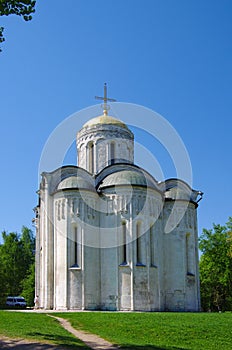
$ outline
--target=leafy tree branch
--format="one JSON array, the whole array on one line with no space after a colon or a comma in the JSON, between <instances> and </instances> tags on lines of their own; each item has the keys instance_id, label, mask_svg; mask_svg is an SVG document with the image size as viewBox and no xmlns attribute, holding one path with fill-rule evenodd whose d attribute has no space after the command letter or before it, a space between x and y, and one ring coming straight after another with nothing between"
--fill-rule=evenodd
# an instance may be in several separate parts
<instances>
[{"instance_id":1,"label":"leafy tree branch","mask_svg":"<svg viewBox=\"0 0 232 350\"><path fill-rule=\"evenodd\" d=\"M202 234L199 239L199 247L203 254L200 259L200 272L201 294L202 307L204 311L221 311L228 310L232 311L232 218L230 217L228 222L223 226L214 224L212 229L208 230L204 229Z\"/></svg>"},{"instance_id":2,"label":"leafy tree branch","mask_svg":"<svg viewBox=\"0 0 232 350\"><path fill-rule=\"evenodd\" d=\"M30 0L19 0L21 1L13 0L0 0L0 16L4 16L15 15L20 16L26 21L28 21L32 19L32 15L35 11L35 9L36 1ZM0 43L3 43L5 40L3 33L4 28L0 26ZM0 47L0 51L2 51L1 49Z\"/></svg>"},{"instance_id":3,"label":"leafy tree branch","mask_svg":"<svg viewBox=\"0 0 232 350\"><path fill-rule=\"evenodd\" d=\"M20 236L18 233L11 232L11 233L2 232L3 243L0 246L0 304L4 305L8 295L24 295L29 305L33 304L34 292L34 273L35 251L35 239L31 230L23 226Z\"/></svg>"}]
</instances>

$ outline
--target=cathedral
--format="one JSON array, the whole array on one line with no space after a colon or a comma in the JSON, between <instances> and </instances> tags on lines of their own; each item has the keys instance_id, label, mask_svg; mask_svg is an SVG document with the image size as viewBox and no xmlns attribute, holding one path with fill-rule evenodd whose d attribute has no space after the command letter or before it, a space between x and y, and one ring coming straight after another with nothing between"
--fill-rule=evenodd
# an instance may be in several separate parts
<instances>
[{"instance_id":1,"label":"cathedral","mask_svg":"<svg viewBox=\"0 0 232 350\"><path fill-rule=\"evenodd\" d=\"M36 208L36 293L39 297L41 308L59 310L161 311L200 311L199 273L198 268L198 245L197 210L200 192L192 189L189 185L180 179L173 178L159 182L149 173L134 163L134 135L124 122L109 115L106 93L104 95L103 115L92 118L77 132L77 152L78 166L63 166L51 172L42 172L39 192L39 202ZM171 229L167 230L167 223Z\"/></svg>"}]
</instances>

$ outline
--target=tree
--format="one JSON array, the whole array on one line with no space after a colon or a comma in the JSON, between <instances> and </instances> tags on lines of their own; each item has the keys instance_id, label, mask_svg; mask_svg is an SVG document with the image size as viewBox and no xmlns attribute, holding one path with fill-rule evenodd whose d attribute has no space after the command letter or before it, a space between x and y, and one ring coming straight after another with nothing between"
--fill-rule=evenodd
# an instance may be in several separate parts
<instances>
[{"instance_id":1,"label":"tree","mask_svg":"<svg viewBox=\"0 0 232 350\"><path fill-rule=\"evenodd\" d=\"M209 310L216 311L232 310L232 218L229 218L229 222L224 226L214 224L213 229L209 230L203 229L203 232L199 240L199 247L203 254L200 259L200 272L201 294L202 307L205 311Z\"/></svg>"},{"instance_id":2,"label":"tree","mask_svg":"<svg viewBox=\"0 0 232 350\"><path fill-rule=\"evenodd\" d=\"M31 230L23 226L21 236L17 233L12 232L8 234L5 232L2 233L3 243L0 247L0 301L3 302L7 295L21 295L23 288L25 292L25 287L22 282L30 275L31 267L34 262L35 238L34 238Z\"/></svg>"},{"instance_id":3,"label":"tree","mask_svg":"<svg viewBox=\"0 0 232 350\"><path fill-rule=\"evenodd\" d=\"M24 226L23 225L20 240L22 247L23 253L22 262L25 267L27 270L34 261L35 247L35 238L34 238L32 230Z\"/></svg>"},{"instance_id":4,"label":"tree","mask_svg":"<svg viewBox=\"0 0 232 350\"><path fill-rule=\"evenodd\" d=\"M16 233L12 233L8 234L5 232L3 232L2 235L4 243L1 248L1 257L3 268L4 277L5 283L5 293L12 295L18 295L19 291L20 286L19 286L22 276L22 269L18 269L21 264L21 252L19 239L19 235Z\"/></svg>"},{"instance_id":5,"label":"tree","mask_svg":"<svg viewBox=\"0 0 232 350\"><path fill-rule=\"evenodd\" d=\"M34 305L35 289L35 261L30 267L26 277L22 282L21 284L22 288L22 292L21 294L25 299L27 301L27 305L29 306L33 306Z\"/></svg>"},{"instance_id":6,"label":"tree","mask_svg":"<svg viewBox=\"0 0 232 350\"><path fill-rule=\"evenodd\" d=\"M3 298L4 298L5 282L5 276L3 266L1 252L1 245L0 248L0 305L3 304L4 300Z\"/></svg>"},{"instance_id":7,"label":"tree","mask_svg":"<svg viewBox=\"0 0 232 350\"><path fill-rule=\"evenodd\" d=\"M28 21L32 19L31 13L32 15L35 11L35 7L36 1L30 0L18 0L20 1L14 0L0 0L0 16L6 16L14 14L18 16L20 16L26 21ZM5 40L3 33L4 28L0 26L0 43L4 42ZM1 52L1 47L0 50Z\"/></svg>"}]
</instances>

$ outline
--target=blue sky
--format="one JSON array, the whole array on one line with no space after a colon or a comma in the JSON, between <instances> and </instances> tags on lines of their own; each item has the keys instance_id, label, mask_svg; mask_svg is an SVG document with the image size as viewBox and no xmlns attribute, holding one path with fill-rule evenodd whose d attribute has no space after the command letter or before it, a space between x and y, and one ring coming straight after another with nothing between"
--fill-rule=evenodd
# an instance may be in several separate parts
<instances>
[{"instance_id":1,"label":"blue sky","mask_svg":"<svg viewBox=\"0 0 232 350\"><path fill-rule=\"evenodd\" d=\"M27 23L16 17L2 17L1 22L5 29L6 42L2 45L3 51L0 55L1 136L0 141L1 163L0 182L1 186L0 223L0 231L20 231L23 224L32 228L33 208L37 203L38 175L38 166L43 146L54 128L66 118L77 111L95 104L94 96L102 94L103 82L108 82L110 96L121 102L134 103L145 106L159 113L168 120L179 133L189 153L193 171L193 187L204 192L204 198L200 203L198 214L199 234L203 227L210 228L213 222L224 224L232 213L230 195L230 189L232 169L231 154L232 102L231 94L232 70L232 4L230 0L143 0L68 0L64 1L58 0L38 1L35 14L32 21ZM165 153L155 144L149 144L147 138L135 133L135 138L156 153L166 178L175 177L172 166L168 168ZM71 152L66 161L76 161Z\"/></svg>"}]
</instances>

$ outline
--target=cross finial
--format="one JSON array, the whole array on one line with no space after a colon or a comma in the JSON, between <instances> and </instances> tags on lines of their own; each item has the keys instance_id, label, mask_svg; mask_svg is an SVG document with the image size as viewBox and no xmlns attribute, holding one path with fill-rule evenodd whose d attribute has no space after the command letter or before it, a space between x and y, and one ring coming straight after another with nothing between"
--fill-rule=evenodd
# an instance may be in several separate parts
<instances>
[{"instance_id":1,"label":"cross finial","mask_svg":"<svg viewBox=\"0 0 232 350\"><path fill-rule=\"evenodd\" d=\"M95 96L95 98L99 100L103 100L104 102L102 106L103 110L103 114L107 116L108 115L108 111L110 108L111 107L107 104L108 100L110 102L114 102L117 100L110 98L108 98L107 95L107 85L105 82L104 87L104 97Z\"/></svg>"}]
</instances>

